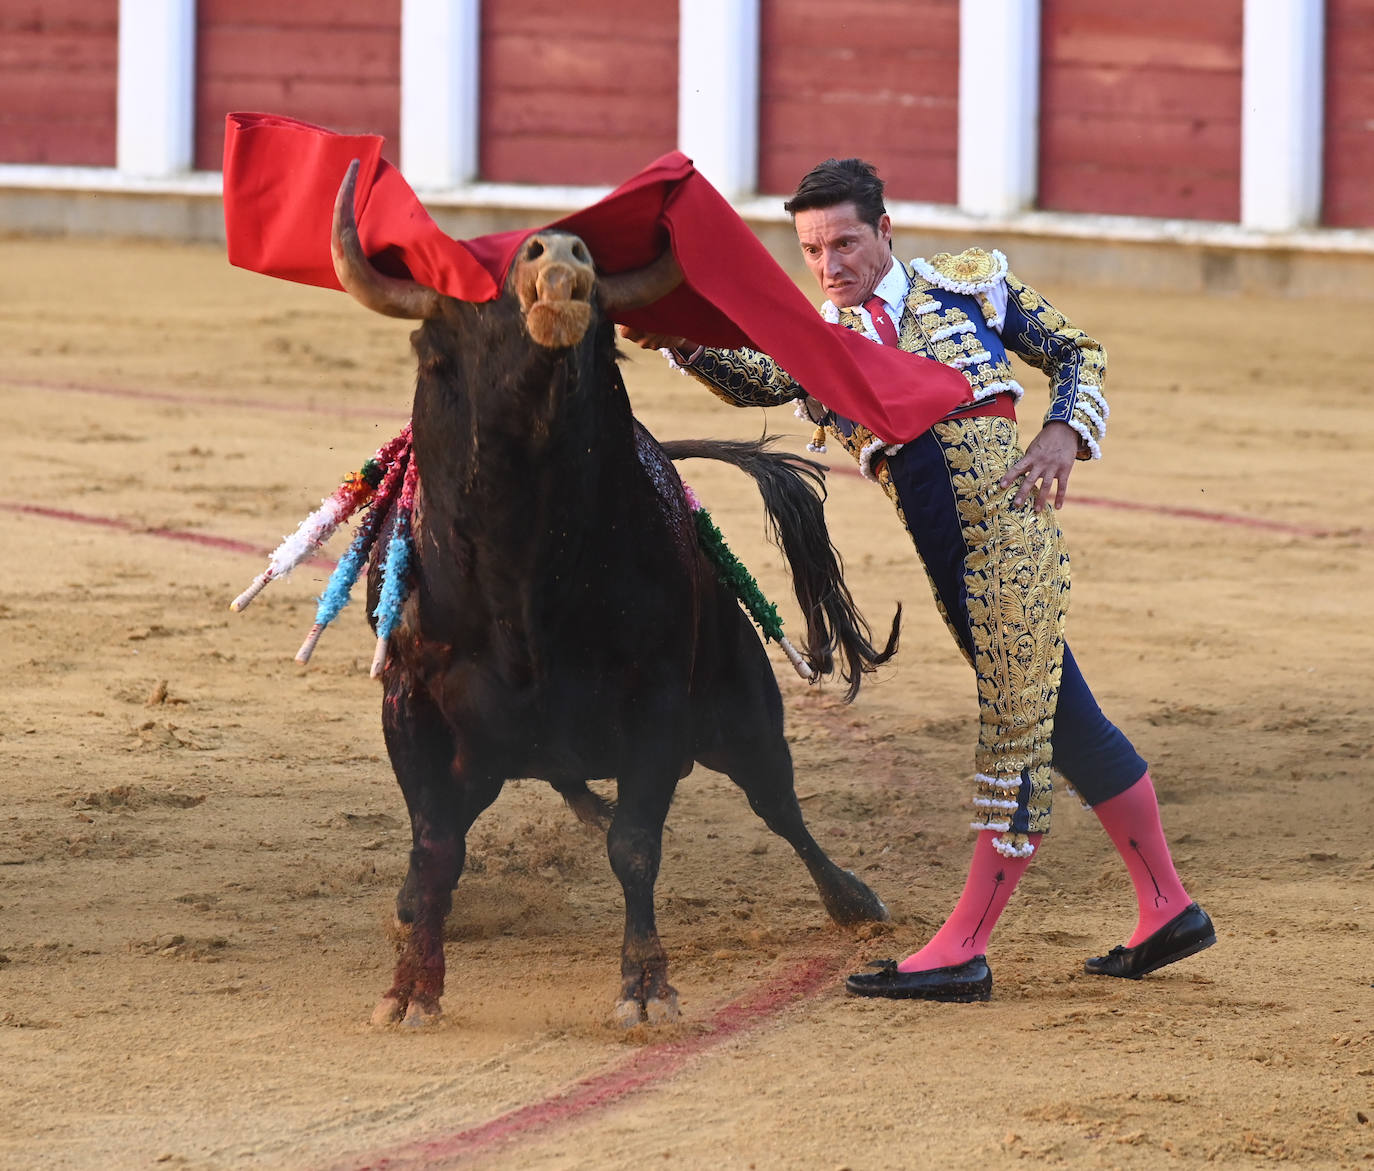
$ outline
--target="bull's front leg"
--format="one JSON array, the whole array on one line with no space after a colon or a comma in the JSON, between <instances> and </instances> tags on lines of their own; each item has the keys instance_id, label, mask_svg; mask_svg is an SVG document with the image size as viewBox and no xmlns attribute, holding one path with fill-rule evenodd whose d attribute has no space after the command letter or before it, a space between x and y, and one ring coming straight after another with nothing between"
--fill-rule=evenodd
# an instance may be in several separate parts
<instances>
[{"instance_id":1,"label":"bull's front leg","mask_svg":"<svg viewBox=\"0 0 1374 1171\"><path fill-rule=\"evenodd\" d=\"M438 1020L445 975L443 944L444 924L452 902L451 892L461 873L465 853L463 841L446 832L435 833L427 823L415 826L408 874L397 899L396 962L392 984L374 1010L371 1021L375 1024L405 1023L416 1027Z\"/></svg>"},{"instance_id":2,"label":"bull's front leg","mask_svg":"<svg viewBox=\"0 0 1374 1171\"><path fill-rule=\"evenodd\" d=\"M655 927L654 888L660 865L662 832L676 782L676 771L671 769L652 778L626 776L619 780L617 808L607 835L608 858L623 888L625 905L625 927L622 951L622 987L614 1013L615 1020L627 1029L643 1022L655 1025L676 1020L679 1015L677 991L668 983L668 959Z\"/></svg>"},{"instance_id":3,"label":"bull's front leg","mask_svg":"<svg viewBox=\"0 0 1374 1171\"><path fill-rule=\"evenodd\" d=\"M412 827L412 845L408 872L397 898L397 958L393 981L371 1016L375 1025L401 1021L417 1027L438 1020L445 973L443 928L465 860L465 836L473 821L496 797L502 781L457 768L452 734L430 701L389 680L384 701L383 729L393 768L406 800Z\"/></svg>"}]
</instances>

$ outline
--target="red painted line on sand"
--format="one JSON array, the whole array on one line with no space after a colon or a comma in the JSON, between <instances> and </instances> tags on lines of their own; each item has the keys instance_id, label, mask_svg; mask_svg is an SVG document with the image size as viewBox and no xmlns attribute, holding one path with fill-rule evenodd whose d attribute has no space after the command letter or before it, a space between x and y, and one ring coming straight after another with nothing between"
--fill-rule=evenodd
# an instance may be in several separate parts
<instances>
[{"instance_id":1,"label":"red painted line on sand","mask_svg":"<svg viewBox=\"0 0 1374 1171\"><path fill-rule=\"evenodd\" d=\"M171 403L186 406L220 407L290 413L327 414L343 417L382 419L383 413L375 408L313 403L285 403L280 401L218 396L199 397L170 392L148 391L71 382L22 378L16 379L0 377L0 385ZM1197 521L1230 525L1311 538L1345 538L1365 542L1374 541L1374 531L1362 528L1332 529L1236 514L1178 506L1078 495L1073 495L1072 502L1078 505L1122 511L1133 511ZM826 465L831 473L854 478L861 475L857 467L849 464Z\"/></svg>"},{"instance_id":2,"label":"red painted line on sand","mask_svg":"<svg viewBox=\"0 0 1374 1171\"><path fill-rule=\"evenodd\" d=\"M18 379L0 378L0 385L57 392L76 393L166 403L189 407L207 407L260 410L269 412L331 415L336 417L367 418L381 421L385 413L374 407L353 406L323 402L297 403L246 398L239 396L193 396L171 392L151 391L72 382L22 378ZM399 409L396 417L404 417Z\"/></svg>"},{"instance_id":3,"label":"red painted line on sand","mask_svg":"<svg viewBox=\"0 0 1374 1171\"><path fill-rule=\"evenodd\" d=\"M641 1090L655 1086L682 1070L693 1058L763 1024L792 1003L813 997L833 981L840 965L837 957L820 957L805 961L757 990L726 1004L712 1015L705 1032L684 1040L666 1042L645 1048L610 1069L582 1079L538 1101L510 1110L488 1121L453 1134L408 1145L393 1151L338 1165L353 1171L407 1171L414 1168L441 1168L481 1155L499 1146L538 1134L604 1109Z\"/></svg>"},{"instance_id":4,"label":"red painted line on sand","mask_svg":"<svg viewBox=\"0 0 1374 1171\"><path fill-rule=\"evenodd\" d=\"M431 1167L476 1155L499 1145L610 1106L637 1091L664 1081L682 1069L691 1059L759 1025L792 1002L816 995L833 977L838 965L833 957L808 960L760 989L725 1005L714 1014L703 1033L687 1039L648 1047L608 1070L587 1077L544 1099L512 1110L466 1130L345 1165L359 1171L400 1171L405 1168ZM233 552L267 556L267 551L246 542L183 530L143 527L127 520L11 501L0 501L0 508L23 514L96 526L122 532L202 545ZM309 563L332 567L334 562L318 556Z\"/></svg>"},{"instance_id":5,"label":"red painted line on sand","mask_svg":"<svg viewBox=\"0 0 1374 1171\"><path fill-rule=\"evenodd\" d=\"M1237 514L1230 514L1180 506L1171 506L1077 495L1072 497L1074 503L1095 507L1127 511L1140 511L1173 517L1246 527L1307 537L1322 538L1345 536L1364 540L1370 535L1359 529L1336 530Z\"/></svg>"},{"instance_id":6,"label":"red painted line on sand","mask_svg":"<svg viewBox=\"0 0 1374 1171\"><path fill-rule=\"evenodd\" d=\"M100 527L131 534L200 545L231 552L267 557L271 550L243 541L197 532L156 527L151 528L126 520L12 501L0 501L0 510ZM302 563L332 569L337 563L328 557L315 556Z\"/></svg>"},{"instance_id":7,"label":"red painted line on sand","mask_svg":"<svg viewBox=\"0 0 1374 1171\"><path fill-rule=\"evenodd\" d=\"M693 1058L763 1023L793 1002L813 996L832 980L838 965L834 958L817 958L805 962L756 991L723 1006L712 1017L704 1032L688 1039L647 1047L610 1069L585 1078L537 1102L519 1107L465 1130L343 1165L357 1171L402 1171L407 1168L429 1168L448 1164L610 1106L636 1091L653 1086L676 1074ZM234 552L266 556L268 552L246 542L182 530L142 527L129 521L16 502L0 501L0 507L24 514L97 526L117 531L203 545ZM310 563L334 566L328 558L316 557Z\"/></svg>"},{"instance_id":8,"label":"red painted line on sand","mask_svg":"<svg viewBox=\"0 0 1374 1171\"><path fill-rule=\"evenodd\" d=\"M649 1046L609 1069L584 1078L536 1102L516 1108L467 1129L344 1165L357 1171L399 1171L448 1165L609 1107L636 1092L657 1085L679 1072L695 1057L757 1027L793 1003L814 996L833 980L839 965L834 957L809 959L760 988L723 1006L712 1016L704 1031L687 1039ZM0 505L18 513L102 527L118 531L202 545L238 553L266 556L268 551L242 541L183 530L147 528L125 520L12 501ZM277 410L321 411L325 409L238 399L189 399L177 395L77 385L26 381L22 385L158 401ZM377 415L375 411L340 411L344 413ZM335 564L324 558L313 558L312 563Z\"/></svg>"},{"instance_id":9,"label":"red painted line on sand","mask_svg":"<svg viewBox=\"0 0 1374 1171\"><path fill-rule=\"evenodd\" d=\"M1068 500L1076 505L1117 510L1142 512L1158 515L1265 530L1312 538L1340 537L1364 541L1374 540L1374 532L1360 528L1342 530L1324 528L1257 517L1185 507L1072 494ZM830 472L845 476L860 477L861 473L856 466L837 464L827 466Z\"/></svg>"}]
</instances>

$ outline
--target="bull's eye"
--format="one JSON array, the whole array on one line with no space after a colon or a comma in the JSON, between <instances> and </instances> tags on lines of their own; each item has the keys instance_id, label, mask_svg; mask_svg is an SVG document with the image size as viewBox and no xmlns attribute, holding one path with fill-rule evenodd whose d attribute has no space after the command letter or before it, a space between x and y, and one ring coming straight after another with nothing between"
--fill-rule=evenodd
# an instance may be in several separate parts
<instances>
[{"instance_id":1,"label":"bull's eye","mask_svg":"<svg viewBox=\"0 0 1374 1171\"><path fill-rule=\"evenodd\" d=\"M584 246L580 241L573 245L572 251L574 258L580 262L586 263L588 260L588 255Z\"/></svg>"},{"instance_id":2,"label":"bull's eye","mask_svg":"<svg viewBox=\"0 0 1374 1171\"><path fill-rule=\"evenodd\" d=\"M526 259L531 260L535 259L542 255L545 249L543 243L536 239L529 244L526 251Z\"/></svg>"}]
</instances>

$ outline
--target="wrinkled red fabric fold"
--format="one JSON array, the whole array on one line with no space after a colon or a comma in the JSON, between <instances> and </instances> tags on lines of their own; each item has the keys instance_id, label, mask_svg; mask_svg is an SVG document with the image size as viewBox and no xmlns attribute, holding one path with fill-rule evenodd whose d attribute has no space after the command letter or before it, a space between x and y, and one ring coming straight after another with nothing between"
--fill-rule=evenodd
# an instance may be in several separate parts
<instances>
[{"instance_id":1,"label":"wrinkled red fabric fold","mask_svg":"<svg viewBox=\"0 0 1374 1171\"><path fill-rule=\"evenodd\" d=\"M574 231L585 240L602 272L617 273L647 265L670 245L685 277L682 286L649 307L622 315L624 323L722 348L750 347L769 354L816 398L889 442L908 442L972 394L959 372L926 358L875 344L857 333L827 324L726 201L680 152L671 152L652 163L597 203L543 227ZM272 114L232 113L227 118L224 164L224 204L228 258L236 266L298 282L339 290L330 255L330 227L337 188L351 159L361 159L355 204L362 247L381 270L410 277L451 297L479 302L499 297L514 252L536 227L458 242L437 227L401 174L381 157L382 139L374 135L347 135Z\"/></svg>"}]
</instances>

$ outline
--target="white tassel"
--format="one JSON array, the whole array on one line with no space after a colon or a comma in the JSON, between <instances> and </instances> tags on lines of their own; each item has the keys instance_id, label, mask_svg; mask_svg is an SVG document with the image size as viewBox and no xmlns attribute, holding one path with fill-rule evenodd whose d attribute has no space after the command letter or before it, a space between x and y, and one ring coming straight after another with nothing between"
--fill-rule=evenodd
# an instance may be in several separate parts
<instances>
[{"instance_id":1,"label":"white tassel","mask_svg":"<svg viewBox=\"0 0 1374 1171\"><path fill-rule=\"evenodd\" d=\"M813 419L807 408L805 399L797 399L794 409L794 416L800 420L814 424L814 431L812 439L806 444L806 449L812 453L825 454L827 450L825 429L817 420Z\"/></svg>"},{"instance_id":2,"label":"white tassel","mask_svg":"<svg viewBox=\"0 0 1374 1171\"><path fill-rule=\"evenodd\" d=\"M980 784L1003 789L1014 790L1019 789L1022 783L1020 777L1000 778L979 772L975 772L975 781Z\"/></svg>"},{"instance_id":3,"label":"white tassel","mask_svg":"<svg viewBox=\"0 0 1374 1171\"><path fill-rule=\"evenodd\" d=\"M343 503L334 496L324 500L321 506L302 521L295 532L281 543L272 555L268 566L276 577L283 576L318 549L336 530L342 518Z\"/></svg>"},{"instance_id":4,"label":"white tassel","mask_svg":"<svg viewBox=\"0 0 1374 1171\"><path fill-rule=\"evenodd\" d=\"M1004 392L1010 393L1014 401L1019 402L1025 393L1023 388L1015 379L1009 379L986 384L974 390L974 401L980 401Z\"/></svg>"},{"instance_id":5,"label":"white tassel","mask_svg":"<svg viewBox=\"0 0 1374 1171\"><path fill-rule=\"evenodd\" d=\"M976 332L976 327L973 322L967 320L936 330L930 336L930 342L935 343L957 335Z\"/></svg>"},{"instance_id":6,"label":"white tassel","mask_svg":"<svg viewBox=\"0 0 1374 1171\"><path fill-rule=\"evenodd\" d=\"M1082 414L1091 426L1096 428L1099 437L1105 436L1106 422L1103 418L1089 403L1086 397L1074 404L1074 412Z\"/></svg>"},{"instance_id":7,"label":"white tassel","mask_svg":"<svg viewBox=\"0 0 1374 1171\"><path fill-rule=\"evenodd\" d=\"M1001 855L1008 858L1025 858L1033 855L1035 848L1034 844L1028 841L1019 846L1004 842L999 839L993 839L992 844L994 849Z\"/></svg>"},{"instance_id":8,"label":"white tassel","mask_svg":"<svg viewBox=\"0 0 1374 1171\"><path fill-rule=\"evenodd\" d=\"M1073 430L1077 432L1084 441L1090 452L1090 458L1095 460L1101 458L1101 450L1098 443L1091 433L1087 425L1077 418L1065 420Z\"/></svg>"},{"instance_id":9,"label":"white tassel","mask_svg":"<svg viewBox=\"0 0 1374 1171\"><path fill-rule=\"evenodd\" d=\"M1110 408L1099 388L1082 382L1077 384L1076 395L1080 398L1086 396L1096 404L1104 423L1110 419Z\"/></svg>"},{"instance_id":10,"label":"white tassel","mask_svg":"<svg viewBox=\"0 0 1374 1171\"><path fill-rule=\"evenodd\" d=\"M897 444L887 445L882 439L874 439L864 446L859 455L859 469L862 477L876 483L880 481L872 470L872 462L880 454L888 456L894 455L903 448L904 444Z\"/></svg>"},{"instance_id":11,"label":"white tassel","mask_svg":"<svg viewBox=\"0 0 1374 1171\"><path fill-rule=\"evenodd\" d=\"M974 797L972 802L976 807L983 808L995 808L1009 810L1014 810L1019 807L1017 801L978 797Z\"/></svg>"},{"instance_id":12,"label":"white tassel","mask_svg":"<svg viewBox=\"0 0 1374 1171\"><path fill-rule=\"evenodd\" d=\"M231 611L240 612L272 581L284 576L319 549L337 529L343 518L344 503L334 495L322 501L322 505L303 520L292 535L284 539L270 557L268 569L258 576L253 582L230 606Z\"/></svg>"},{"instance_id":13,"label":"white tassel","mask_svg":"<svg viewBox=\"0 0 1374 1171\"><path fill-rule=\"evenodd\" d=\"M676 359L676 355L672 349L667 347L662 347L658 350L667 362L669 367L680 374L686 375L687 371L680 365Z\"/></svg>"}]
</instances>

